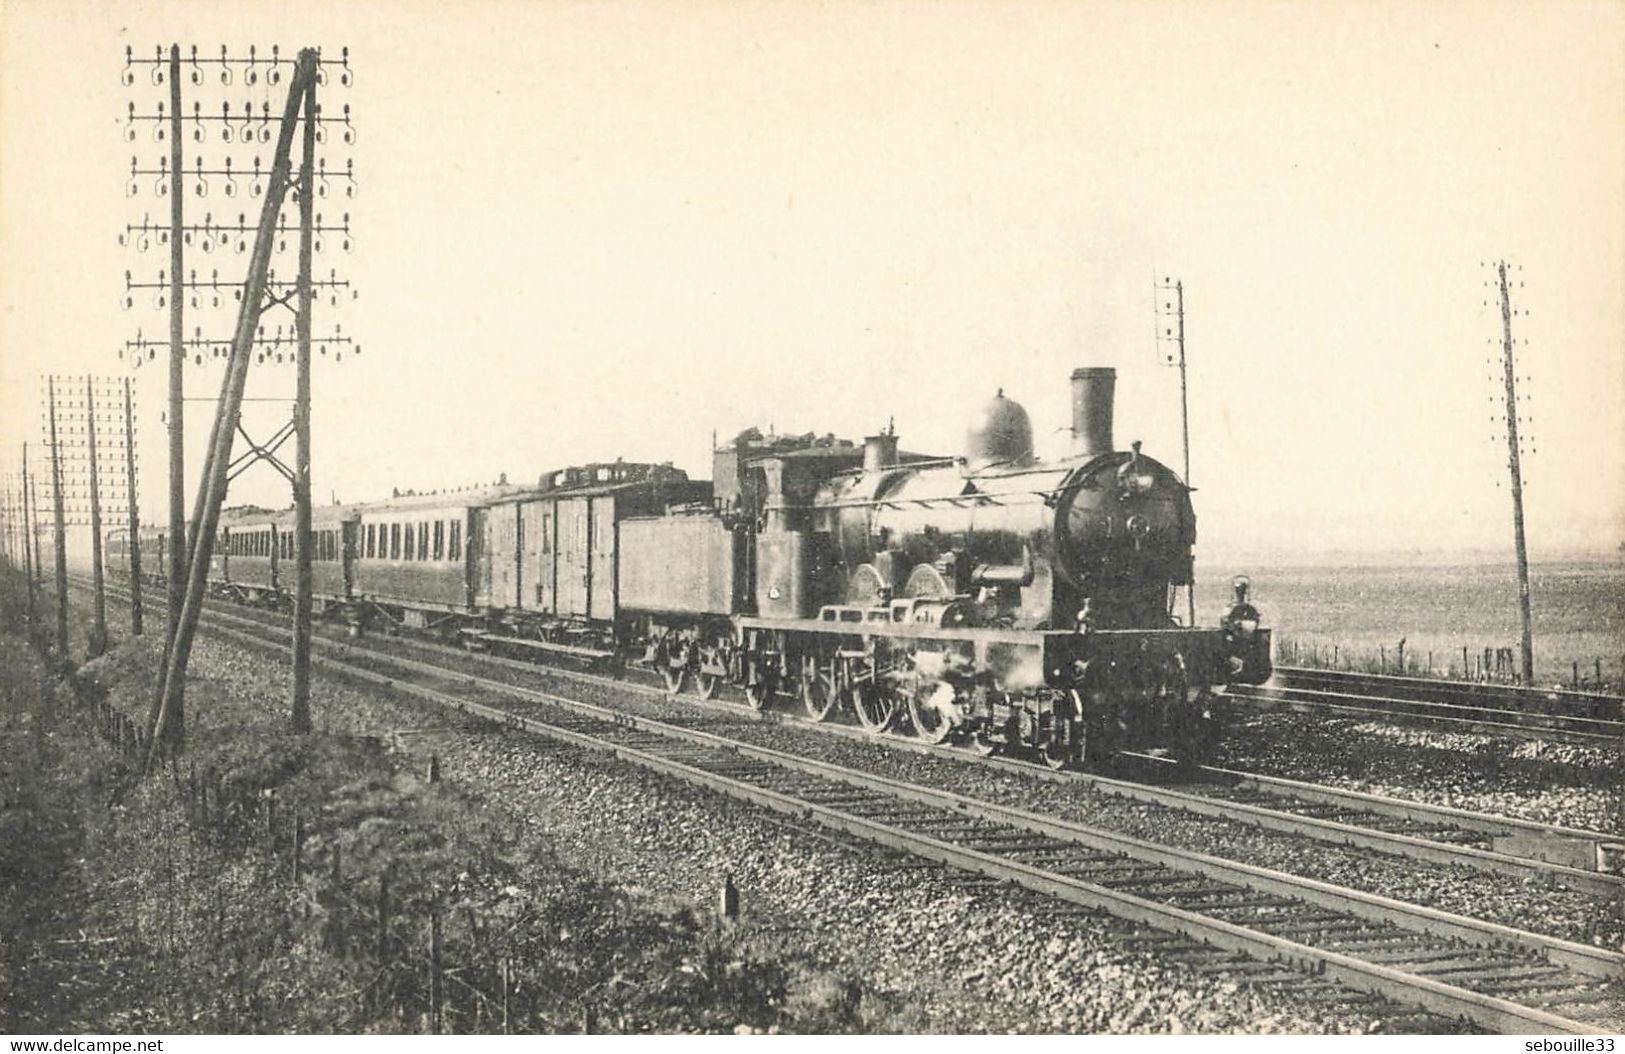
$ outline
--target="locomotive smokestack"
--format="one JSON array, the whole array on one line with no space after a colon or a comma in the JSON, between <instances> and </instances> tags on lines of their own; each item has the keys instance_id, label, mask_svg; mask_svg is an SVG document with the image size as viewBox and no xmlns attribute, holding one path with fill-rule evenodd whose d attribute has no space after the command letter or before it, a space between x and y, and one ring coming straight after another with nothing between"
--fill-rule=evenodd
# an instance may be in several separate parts
<instances>
[{"instance_id":1,"label":"locomotive smokestack","mask_svg":"<svg viewBox=\"0 0 1625 1054\"><path fill-rule=\"evenodd\" d=\"M1112 427L1115 381L1115 369L1108 367L1079 367L1071 373L1072 405L1072 437L1071 452L1073 456L1093 457L1113 451Z\"/></svg>"},{"instance_id":2,"label":"locomotive smokestack","mask_svg":"<svg viewBox=\"0 0 1625 1054\"><path fill-rule=\"evenodd\" d=\"M865 472L873 472L896 466L898 462L898 440L895 434L883 434L865 437L863 468Z\"/></svg>"}]
</instances>

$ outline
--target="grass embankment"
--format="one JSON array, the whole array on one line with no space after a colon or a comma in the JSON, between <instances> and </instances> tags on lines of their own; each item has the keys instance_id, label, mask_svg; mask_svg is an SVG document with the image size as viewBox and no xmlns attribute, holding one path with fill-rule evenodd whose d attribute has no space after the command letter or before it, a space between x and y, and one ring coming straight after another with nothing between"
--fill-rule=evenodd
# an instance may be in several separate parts
<instances>
[{"instance_id":1,"label":"grass embankment","mask_svg":"<svg viewBox=\"0 0 1625 1054\"><path fill-rule=\"evenodd\" d=\"M525 832L454 785L430 780L375 738L333 727L300 738L287 733L282 700L231 671L195 663L188 696L188 746L184 761L150 777L92 729L98 700L135 718L145 713L156 662L156 638L130 640L76 671L73 691L23 641L16 581L7 577L0 593L0 907L0 1032L339 1032L431 1030L458 1031L501 1031L504 1015L513 1031L868 1030L904 1025L908 1011L872 998L860 980L823 971L762 933L721 924L703 907L635 895L559 861L542 835ZM379 699L385 724L402 725L399 705Z\"/></svg>"}]
</instances>

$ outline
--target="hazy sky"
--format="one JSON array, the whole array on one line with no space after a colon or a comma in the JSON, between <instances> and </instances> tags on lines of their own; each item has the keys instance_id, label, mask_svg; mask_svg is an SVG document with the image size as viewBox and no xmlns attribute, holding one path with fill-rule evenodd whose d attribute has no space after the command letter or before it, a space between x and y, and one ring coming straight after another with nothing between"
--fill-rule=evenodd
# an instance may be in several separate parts
<instances>
[{"instance_id":1,"label":"hazy sky","mask_svg":"<svg viewBox=\"0 0 1625 1054\"><path fill-rule=\"evenodd\" d=\"M627 3L103 4L0 0L0 463L35 435L40 371L119 373L122 340L167 333L166 315L145 301L121 311L124 270L153 279L168 255L118 247L123 223L167 216L167 199L123 196L132 152L150 166L168 146L122 138L127 102L146 112L168 89L120 84L124 48L168 44L350 47L356 83L321 96L356 113L359 197L320 208L353 213L355 251L317 258L357 282L360 300L314 316L318 333L339 322L366 350L316 371L315 494L359 501L402 488L454 487L594 459L668 460L706 476L708 440L754 424L859 437L893 418L908 449L955 453L973 408L999 387L1028 406L1043 449L1060 445L1072 366L1118 368L1117 440L1180 465L1178 378L1154 341L1154 275L1185 280L1199 551L1511 547L1504 441L1495 439L1500 320L1482 263L1504 255L1522 267L1516 328L1536 454L1525 463L1534 555L1584 543L1612 549L1625 529L1625 6L1599 3ZM164 509L163 353L139 371L146 518ZM285 483L263 466L234 483L231 502L287 503ZM189 402L189 477L194 479L212 407ZM191 252L186 265L240 281L243 256ZM218 192L186 201L190 220L253 208ZM251 395L288 392L291 370L255 368ZM224 338L231 313L199 310L186 323ZM188 395L214 394L220 368L190 368ZM249 429L274 431L272 404L255 403ZM229 96L282 104L262 86Z\"/></svg>"}]
</instances>

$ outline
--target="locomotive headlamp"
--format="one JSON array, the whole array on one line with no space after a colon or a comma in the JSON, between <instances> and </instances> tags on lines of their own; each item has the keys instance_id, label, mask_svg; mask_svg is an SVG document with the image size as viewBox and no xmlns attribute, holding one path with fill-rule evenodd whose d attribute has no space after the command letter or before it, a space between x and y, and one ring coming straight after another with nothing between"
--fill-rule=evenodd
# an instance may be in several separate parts
<instances>
[{"instance_id":1,"label":"locomotive headlamp","mask_svg":"<svg viewBox=\"0 0 1625 1054\"><path fill-rule=\"evenodd\" d=\"M1155 477L1149 473L1141 472L1140 441L1134 441L1131 445L1131 458L1118 469L1118 483L1120 490L1120 497L1124 499L1148 493L1155 488Z\"/></svg>"},{"instance_id":2,"label":"locomotive headlamp","mask_svg":"<svg viewBox=\"0 0 1625 1054\"><path fill-rule=\"evenodd\" d=\"M1260 619L1259 612L1247 601L1250 588L1250 579L1245 575L1237 575L1232 581L1234 596L1233 606L1223 619L1224 626L1234 632L1238 632L1245 637L1249 637L1257 630Z\"/></svg>"}]
</instances>

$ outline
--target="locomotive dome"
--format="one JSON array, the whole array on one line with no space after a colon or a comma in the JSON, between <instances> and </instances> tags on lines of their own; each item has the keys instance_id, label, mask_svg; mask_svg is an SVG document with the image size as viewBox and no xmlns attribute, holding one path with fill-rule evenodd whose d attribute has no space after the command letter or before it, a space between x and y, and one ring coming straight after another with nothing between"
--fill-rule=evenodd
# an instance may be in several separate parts
<instances>
[{"instance_id":1,"label":"locomotive dome","mask_svg":"<svg viewBox=\"0 0 1625 1054\"><path fill-rule=\"evenodd\" d=\"M1025 464L1033 459L1033 435L1029 416L1020 404L1006 397L1001 388L995 396L981 407L972 419L967 430L964 456L970 468L975 469L1002 464Z\"/></svg>"}]
</instances>

